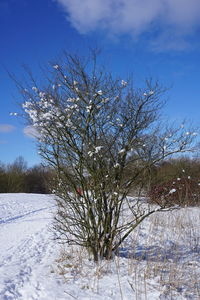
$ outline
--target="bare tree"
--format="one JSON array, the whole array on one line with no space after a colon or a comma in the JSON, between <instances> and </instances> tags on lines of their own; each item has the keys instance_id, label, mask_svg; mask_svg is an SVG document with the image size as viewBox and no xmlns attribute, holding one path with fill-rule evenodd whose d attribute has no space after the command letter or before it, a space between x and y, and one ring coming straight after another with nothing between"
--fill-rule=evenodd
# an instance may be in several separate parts
<instances>
[{"instance_id":1,"label":"bare tree","mask_svg":"<svg viewBox=\"0 0 200 300\"><path fill-rule=\"evenodd\" d=\"M159 112L163 104L162 95L164 90L151 80L145 82L145 88L135 89L131 80L123 80L114 78L111 74L98 66L95 52L91 59L86 59L73 55L66 54L64 62L52 64L48 79L43 87L39 87L32 78L32 87L27 89L21 89L25 99L23 106L30 122L39 133L38 145L41 156L50 166L55 168L57 176L57 184L55 190L57 197L58 210L55 219L55 228L59 239L65 242L86 247L96 261L103 258L110 259L119 246L134 229L139 224L148 216L156 211L165 209L166 204L159 207L145 206L139 200L130 204L127 196L133 186L139 185L153 165L173 154L191 150L191 145L195 135L181 127L163 127L158 125ZM125 207L130 210L131 217L122 219L121 214Z\"/></svg>"},{"instance_id":2,"label":"bare tree","mask_svg":"<svg viewBox=\"0 0 200 300\"><path fill-rule=\"evenodd\" d=\"M27 168L27 164L23 157L22 156L18 156L13 163L7 165L6 168L6 175L5 173L6 181L6 186L7 192L21 192L25 191L25 180Z\"/></svg>"}]
</instances>

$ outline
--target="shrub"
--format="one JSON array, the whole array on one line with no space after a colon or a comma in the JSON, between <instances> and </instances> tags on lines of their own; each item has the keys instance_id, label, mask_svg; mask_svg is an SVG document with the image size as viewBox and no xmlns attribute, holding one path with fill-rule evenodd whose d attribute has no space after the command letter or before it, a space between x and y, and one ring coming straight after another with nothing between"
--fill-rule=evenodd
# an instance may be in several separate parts
<instances>
[{"instance_id":1,"label":"shrub","mask_svg":"<svg viewBox=\"0 0 200 300\"><path fill-rule=\"evenodd\" d=\"M154 185L151 189L149 193L149 198L151 203L155 203L161 206L168 206L168 207L176 205L183 206L195 206L200 204L200 180L190 178L190 176L186 177L180 178L177 178L169 181L160 185Z\"/></svg>"},{"instance_id":2,"label":"shrub","mask_svg":"<svg viewBox=\"0 0 200 300\"><path fill-rule=\"evenodd\" d=\"M113 77L112 74L97 64L96 53L92 53L92 59L66 54L64 62L53 64L45 77L50 79L47 84L38 85L31 75L30 82L27 86L18 85L25 100L22 106L29 123L38 131L38 146L40 154L49 166L54 168L58 180L56 190L58 210L55 220L55 227L57 238L65 242L82 246L87 248L88 252L92 254L95 261L102 259L111 259L113 254L128 236L146 217L155 212L150 206L146 209L142 209L140 204L131 206L128 201L127 196L132 188L141 183L151 167L160 161L174 154L181 153L192 149L194 137L191 130L186 132L184 128L171 126L162 126L158 124L159 113L163 104L162 95L165 90L151 80L147 80L143 88L135 88L131 80L125 80ZM122 223L120 217L126 204L131 211L132 220L126 219Z\"/></svg>"}]
</instances>

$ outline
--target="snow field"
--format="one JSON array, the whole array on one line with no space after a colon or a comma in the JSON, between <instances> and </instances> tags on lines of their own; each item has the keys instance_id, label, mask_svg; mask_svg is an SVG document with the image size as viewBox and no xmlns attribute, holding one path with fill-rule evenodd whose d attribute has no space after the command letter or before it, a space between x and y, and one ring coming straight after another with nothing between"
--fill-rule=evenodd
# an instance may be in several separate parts
<instances>
[{"instance_id":1,"label":"snow field","mask_svg":"<svg viewBox=\"0 0 200 300\"><path fill-rule=\"evenodd\" d=\"M53 238L51 227L53 216L55 209L54 196L50 195L18 194L0 194L0 239L1 243L0 264L0 300L60 300L64 299L97 300L103 299L108 300L158 300L169 300L200 299L200 208L184 208L170 212L156 213L144 221L129 237L119 251L118 255L110 262L104 261L97 264L90 260L86 251L78 247L59 245Z\"/></svg>"},{"instance_id":2,"label":"snow field","mask_svg":"<svg viewBox=\"0 0 200 300\"><path fill-rule=\"evenodd\" d=\"M56 252L56 248L54 244L52 233L49 229L52 219L52 214L54 207L53 198L49 196L28 194L0 194L0 239L1 243L0 266L0 299L4 300L19 299L27 300L32 299L36 300L41 299L55 299L56 295L52 289L56 282L56 278L51 279L51 265L55 258ZM59 299L65 299L63 296Z\"/></svg>"},{"instance_id":3,"label":"snow field","mask_svg":"<svg viewBox=\"0 0 200 300\"><path fill-rule=\"evenodd\" d=\"M75 281L79 287L73 295L77 299L82 299L80 293L80 289L85 290L88 296L86 299L115 299L158 300L156 299L169 300L200 299L200 236L199 228L200 220L200 208L184 208L170 212L156 213L144 221L132 234L120 250L118 255L110 262L103 261L97 265L88 260L87 255L84 251L74 247L64 249L57 266L60 272L64 277L68 286Z\"/></svg>"}]
</instances>

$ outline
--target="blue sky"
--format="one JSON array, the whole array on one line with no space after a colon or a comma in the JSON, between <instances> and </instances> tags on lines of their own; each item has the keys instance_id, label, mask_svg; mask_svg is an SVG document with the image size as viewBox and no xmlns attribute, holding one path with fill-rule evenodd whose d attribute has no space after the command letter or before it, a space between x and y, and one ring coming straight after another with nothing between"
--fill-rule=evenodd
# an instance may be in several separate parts
<instances>
[{"instance_id":1,"label":"blue sky","mask_svg":"<svg viewBox=\"0 0 200 300\"><path fill-rule=\"evenodd\" d=\"M160 81L162 85L170 88L166 95L169 99L164 112L168 119L180 122L184 118L193 121L194 125L199 126L200 96L200 0L79 0L0 0L0 101L1 105L0 116L0 161L5 163L12 162L17 156L22 155L28 162L30 166L40 161L36 148L34 139L24 133L25 124L23 119L11 116L8 113L19 111L18 103L22 101L21 97L6 70L15 74L17 78L23 79L24 70L21 65L28 65L37 79L41 79L40 65L46 65L61 55L63 50L87 54L88 46L97 45L101 48L103 57L110 70L124 78L131 72L136 85L140 85L145 78L150 76Z\"/></svg>"}]
</instances>

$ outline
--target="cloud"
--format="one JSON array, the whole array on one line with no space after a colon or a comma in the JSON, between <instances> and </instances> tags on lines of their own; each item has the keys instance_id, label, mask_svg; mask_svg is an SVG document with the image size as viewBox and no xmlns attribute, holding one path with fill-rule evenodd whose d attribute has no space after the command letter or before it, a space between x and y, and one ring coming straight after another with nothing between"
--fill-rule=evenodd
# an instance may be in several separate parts
<instances>
[{"instance_id":1,"label":"cloud","mask_svg":"<svg viewBox=\"0 0 200 300\"><path fill-rule=\"evenodd\" d=\"M23 133L28 137L32 138L36 138L39 137L39 133L38 132L33 126L29 125L30 126L26 126L23 130Z\"/></svg>"},{"instance_id":2,"label":"cloud","mask_svg":"<svg viewBox=\"0 0 200 300\"><path fill-rule=\"evenodd\" d=\"M0 133L6 133L14 131L16 128L13 126L9 124L0 124Z\"/></svg>"},{"instance_id":3,"label":"cloud","mask_svg":"<svg viewBox=\"0 0 200 300\"><path fill-rule=\"evenodd\" d=\"M117 36L124 34L129 34L133 37L138 37L145 33L151 34L155 37L150 37L158 43L168 36L173 49L174 45L173 45L177 39L181 42L181 46L177 45L180 49L185 47L187 43L183 41L200 27L200 0L57 0L67 14L67 18L73 27L77 29L81 33L86 33L101 29L112 35Z\"/></svg>"}]
</instances>

